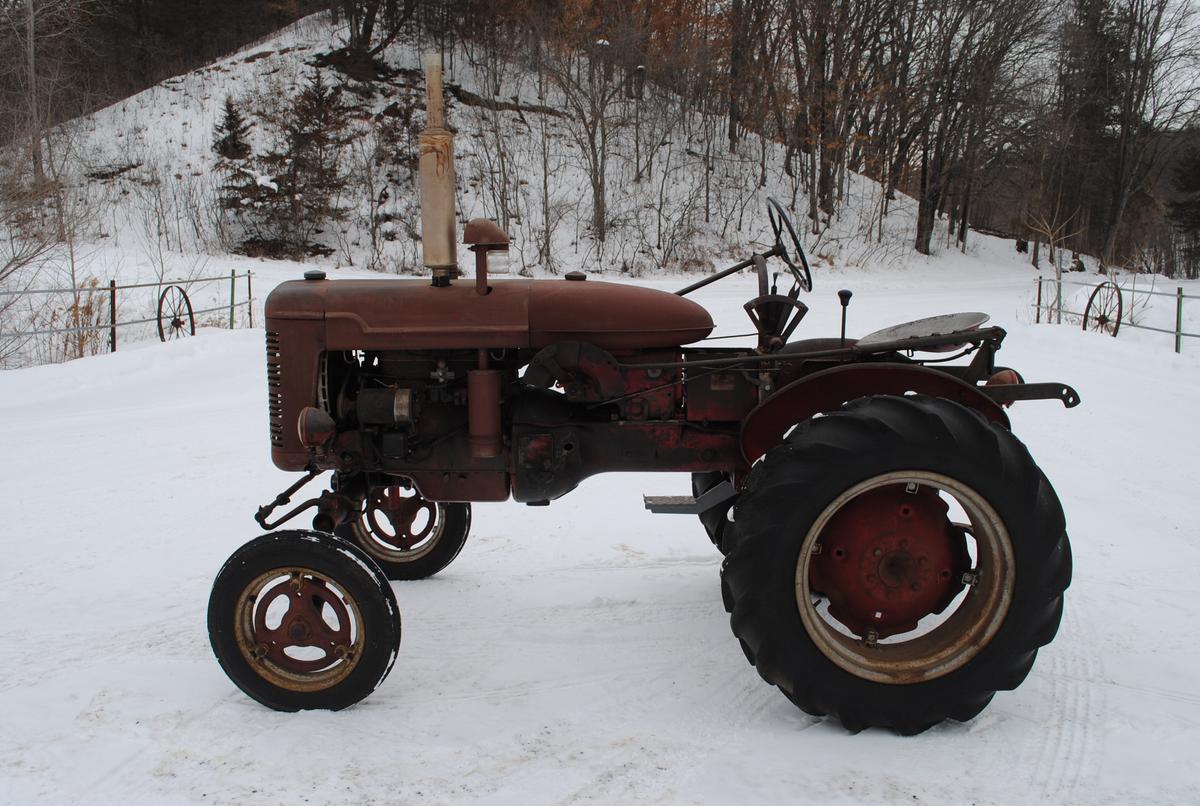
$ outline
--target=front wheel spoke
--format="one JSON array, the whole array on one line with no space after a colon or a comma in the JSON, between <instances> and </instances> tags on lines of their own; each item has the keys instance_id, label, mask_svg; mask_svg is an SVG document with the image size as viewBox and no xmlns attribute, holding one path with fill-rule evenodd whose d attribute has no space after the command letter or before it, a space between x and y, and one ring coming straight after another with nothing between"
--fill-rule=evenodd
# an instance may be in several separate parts
<instances>
[{"instance_id":1,"label":"front wheel spoke","mask_svg":"<svg viewBox=\"0 0 1200 806\"><path fill-rule=\"evenodd\" d=\"M406 506L404 510L404 516L405 524L403 530L404 537L407 541L406 549L410 549L427 536L433 527L436 516L436 509L435 505L422 499L409 499L413 502ZM425 524L419 531L414 531L413 526L420 512L425 512L427 516Z\"/></svg>"},{"instance_id":2,"label":"front wheel spoke","mask_svg":"<svg viewBox=\"0 0 1200 806\"><path fill-rule=\"evenodd\" d=\"M342 644L349 643L349 631L347 627L331 628L322 620L320 626L314 631L313 642L313 646L322 646L333 652L337 645Z\"/></svg>"},{"instance_id":3,"label":"front wheel spoke","mask_svg":"<svg viewBox=\"0 0 1200 806\"><path fill-rule=\"evenodd\" d=\"M411 550L412 546L414 542L411 533L411 527L414 517L403 512L394 512L388 509L385 513L395 533L395 542L405 551Z\"/></svg>"}]
</instances>

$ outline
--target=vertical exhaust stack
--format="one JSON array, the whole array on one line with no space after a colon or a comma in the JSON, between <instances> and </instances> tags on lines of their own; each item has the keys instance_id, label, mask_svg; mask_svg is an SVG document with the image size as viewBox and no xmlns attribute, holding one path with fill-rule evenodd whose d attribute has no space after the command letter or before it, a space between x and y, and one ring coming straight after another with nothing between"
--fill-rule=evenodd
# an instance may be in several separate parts
<instances>
[{"instance_id":1,"label":"vertical exhaust stack","mask_svg":"<svg viewBox=\"0 0 1200 806\"><path fill-rule=\"evenodd\" d=\"M457 254L455 234L453 134L445 128L443 100L442 67L440 54L433 53L425 55L424 64L427 86L427 126L419 135L419 169L423 262L431 270L433 286L448 286L457 269Z\"/></svg>"}]
</instances>

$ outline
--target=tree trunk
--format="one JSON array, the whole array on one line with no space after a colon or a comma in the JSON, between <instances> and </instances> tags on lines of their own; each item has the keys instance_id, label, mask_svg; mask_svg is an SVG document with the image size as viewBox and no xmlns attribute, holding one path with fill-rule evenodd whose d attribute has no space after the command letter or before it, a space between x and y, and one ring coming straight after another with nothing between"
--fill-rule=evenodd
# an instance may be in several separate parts
<instances>
[{"instance_id":1,"label":"tree trunk","mask_svg":"<svg viewBox=\"0 0 1200 806\"><path fill-rule=\"evenodd\" d=\"M969 218L972 189L971 175L969 173L962 199L961 212L961 216L959 224L958 237L961 251L965 254L967 242L967 235L969 228Z\"/></svg>"},{"instance_id":2,"label":"tree trunk","mask_svg":"<svg viewBox=\"0 0 1200 806\"><path fill-rule=\"evenodd\" d=\"M46 180L41 149L41 123L38 99L36 67L35 21L33 0L25 0L26 10L26 45L27 69L29 88L30 139L31 157L35 180L40 185Z\"/></svg>"},{"instance_id":3,"label":"tree trunk","mask_svg":"<svg viewBox=\"0 0 1200 806\"><path fill-rule=\"evenodd\" d=\"M735 153L739 137L739 128L741 120L740 93L745 70L745 51L746 25L743 12L743 0L732 0L731 16L733 28L730 44L728 84L728 126L727 133L730 153Z\"/></svg>"},{"instance_id":4,"label":"tree trunk","mask_svg":"<svg viewBox=\"0 0 1200 806\"><path fill-rule=\"evenodd\" d=\"M927 255L931 254L931 241L936 200L930 190L929 167L929 150L927 141L923 144L920 177L920 184L918 196L918 211L916 223L916 235L914 247L917 252Z\"/></svg>"}]
</instances>

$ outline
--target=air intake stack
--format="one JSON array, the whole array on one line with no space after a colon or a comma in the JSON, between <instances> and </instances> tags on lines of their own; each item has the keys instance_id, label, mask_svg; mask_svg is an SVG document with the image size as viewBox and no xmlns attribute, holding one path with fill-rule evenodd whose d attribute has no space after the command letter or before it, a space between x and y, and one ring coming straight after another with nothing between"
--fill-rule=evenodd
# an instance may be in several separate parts
<instances>
[{"instance_id":1,"label":"air intake stack","mask_svg":"<svg viewBox=\"0 0 1200 806\"><path fill-rule=\"evenodd\" d=\"M433 53L425 55L424 64L427 86L427 125L419 136L419 166L423 262L431 270L433 286L447 286L457 271L457 255L455 233L453 135L445 126L443 99L442 66L440 54Z\"/></svg>"}]
</instances>

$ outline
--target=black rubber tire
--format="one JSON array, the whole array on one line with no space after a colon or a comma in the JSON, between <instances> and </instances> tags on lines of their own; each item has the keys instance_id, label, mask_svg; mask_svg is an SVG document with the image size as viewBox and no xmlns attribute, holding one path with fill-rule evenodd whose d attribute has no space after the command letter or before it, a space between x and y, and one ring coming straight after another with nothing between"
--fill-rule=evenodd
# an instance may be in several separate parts
<instances>
[{"instance_id":1,"label":"black rubber tire","mask_svg":"<svg viewBox=\"0 0 1200 806\"><path fill-rule=\"evenodd\" d=\"M728 514L736 502L736 498L726 503L701 514L698 517L714 546L723 554L725 553L724 544L724 532L729 525ZM696 498L729 478L728 474L718 471L693 473L691 477L693 497Z\"/></svg>"},{"instance_id":2,"label":"black rubber tire","mask_svg":"<svg viewBox=\"0 0 1200 806\"><path fill-rule=\"evenodd\" d=\"M447 567L460 553L468 538L471 524L472 512L470 503L437 503L438 517L441 523L440 533L430 539L437 541L426 552L412 559L398 559L378 546L362 523L362 518L356 518L335 528L336 535L354 544L368 554L384 572L388 579L395 581L418 580L430 577Z\"/></svg>"},{"instance_id":3,"label":"black rubber tire","mask_svg":"<svg viewBox=\"0 0 1200 806\"><path fill-rule=\"evenodd\" d=\"M381 570L357 547L326 533L298 530L267 533L240 547L217 573L209 600L208 627L211 646L221 666L233 682L250 697L276 711L318 710L339 710L359 702L375 690L391 670L401 641L401 619L395 597ZM258 577L275 569L299 566L317 572L343 589L357 604L363 641L361 655L350 673L329 687L308 691L298 691L275 684L260 673L239 646L235 627L240 596Z\"/></svg>"},{"instance_id":4,"label":"black rubber tire","mask_svg":"<svg viewBox=\"0 0 1200 806\"><path fill-rule=\"evenodd\" d=\"M1053 489L1021 443L1006 429L955 403L923 396L879 397L857 399L835 412L806 421L752 469L724 538L728 553L722 568L722 594L734 634L764 680L779 687L792 702L810 715L833 715L851 732L877 725L906 735L920 732L945 719L964 721L980 713L997 691L1015 689L1029 673L1039 648L1051 641L1057 630L1071 573L1071 555L1062 508ZM804 628L796 598L796 573L800 549L812 525L831 502L855 485L887 472L923 469L962 482L983 496L1002 520L1013 549L1012 599L1007 614L989 642L963 665L939 677L914 683L894 684L871 681L847 671L825 655Z\"/></svg>"}]
</instances>

